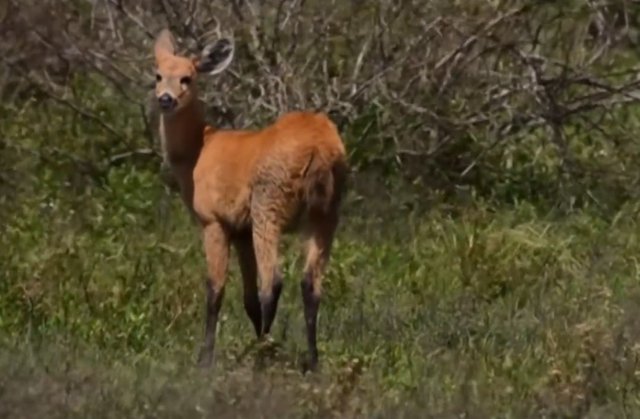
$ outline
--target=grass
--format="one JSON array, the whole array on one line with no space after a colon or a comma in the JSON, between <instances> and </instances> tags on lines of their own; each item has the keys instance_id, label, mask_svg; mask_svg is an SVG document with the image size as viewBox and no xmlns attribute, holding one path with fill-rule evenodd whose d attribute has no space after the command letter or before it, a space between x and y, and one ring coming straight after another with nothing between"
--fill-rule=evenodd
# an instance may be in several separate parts
<instances>
[{"instance_id":1,"label":"grass","mask_svg":"<svg viewBox=\"0 0 640 419\"><path fill-rule=\"evenodd\" d=\"M371 203L350 201L326 279L319 326L321 372L303 377L297 365L306 348L299 288L301 255L293 238L284 243L282 257L285 287L273 334L278 346L269 350L253 347L253 331L242 307L237 266L233 264L223 307L214 370L204 373L193 367L202 332L204 262L198 238L176 196L167 196L153 172L125 167L112 170L104 184L77 194L40 185L22 198L4 225L0 271L0 415L4 417L235 417L242 413L250 416L433 417L504 417L557 416L624 417L640 413L637 360L640 349L638 290L640 239L636 216L640 203L630 203L614 217L606 218L583 211L560 217L523 205L493 209L476 202L452 214L440 205L421 215L389 208L378 215L366 209Z\"/></svg>"},{"instance_id":2,"label":"grass","mask_svg":"<svg viewBox=\"0 0 640 419\"><path fill-rule=\"evenodd\" d=\"M640 303L640 231L637 220L640 201L631 199L615 212L573 208L560 215L529 203L489 205L470 195L455 207L434 199L429 210L417 210L411 192L399 191L389 200L378 190L380 178L360 176L358 180L372 191L363 199L350 194L327 274L319 321L320 372L303 377L297 366L306 349L299 285L302 257L294 237L283 242L282 261L285 285L273 332L275 348L255 347L252 328L243 310L237 265L232 264L220 323L214 370L205 372L195 369L195 356L203 335L204 259L199 238L179 199L163 188L157 168L142 163L105 167L108 155L123 151L93 125L33 100L0 124L7 140L0 147L0 417L118 417L235 417L239 416L324 417L634 417L640 415ZM116 119L112 123L135 131L134 120Z\"/></svg>"}]
</instances>

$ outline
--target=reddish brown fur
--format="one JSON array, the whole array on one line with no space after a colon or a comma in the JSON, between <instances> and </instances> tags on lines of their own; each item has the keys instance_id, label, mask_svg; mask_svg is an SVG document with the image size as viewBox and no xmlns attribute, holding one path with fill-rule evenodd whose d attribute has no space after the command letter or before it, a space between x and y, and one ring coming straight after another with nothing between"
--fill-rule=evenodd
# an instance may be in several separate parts
<instances>
[{"instance_id":1,"label":"reddish brown fur","mask_svg":"<svg viewBox=\"0 0 640 419\"><path fill-rule=\"evenodd\" d=\"M158 74L156 96L168 106L161 114L160 130L167 159L178 182L184 202L201 226L208 270L205 342L200 354L200 364L210 365L214 348L217 319L225 288L230 246L237 250L244 286L244 305L259 338L268 334L276 312L281 285L278 263L278 244L282 234L295 231L302 232L307 241L305 271L300 287L304 303L310 359L309 367L314 368L317 362L316 335L316 319L321 290L322 274L328 260L334 233L338 223L338 213L347 173L345 149L335 126L323 113L293 112L283 115L274 123L260 130L242 131L218 130L205 124L195 85L195 78L199 72L219 73L231 62L233 47L226 39L205 48L201 57L190 59L175 55L175 42L167 30L159 34L154 47Z\"/></svg>"}]
</instances>

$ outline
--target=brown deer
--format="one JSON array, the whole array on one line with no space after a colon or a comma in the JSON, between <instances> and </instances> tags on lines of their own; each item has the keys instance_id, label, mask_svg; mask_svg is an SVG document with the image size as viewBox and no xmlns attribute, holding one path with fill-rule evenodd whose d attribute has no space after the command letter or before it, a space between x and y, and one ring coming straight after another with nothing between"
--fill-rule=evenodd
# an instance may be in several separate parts
<instances>
[{"instance_id":1,"label":"brown deer","mask_svg":"<svg viewBox=\"0 0 640 419\"><path fill-rule=\"evenodd\" d=\"M293 112L282 115L272 124L258 130L224 130L206 125L195 82L198 74L218 74L228 67L234 56L234 44L226 37L206 46L198 57L189 58L176 54L176 45L172 34L166 29L158 34L154 46L157 71L155 92L160 111L160 133L165 154L185 204L201 229L207 267L205 333L198 359L199 366L206 367L212 364L218 317L224 294L230 250L232 244L237 253L243 283L245 311L252 322L259 340L268 336L275 316L282 287L282 280L278 264L278 245L283 233L300 232L306 240L306 259L301 286L309 356L304 369L316 370L318 360L316 328L323 273L326 267L338 221L348 168L344 145L334 124L323 113Z\"/></svg>"}]
</instances>

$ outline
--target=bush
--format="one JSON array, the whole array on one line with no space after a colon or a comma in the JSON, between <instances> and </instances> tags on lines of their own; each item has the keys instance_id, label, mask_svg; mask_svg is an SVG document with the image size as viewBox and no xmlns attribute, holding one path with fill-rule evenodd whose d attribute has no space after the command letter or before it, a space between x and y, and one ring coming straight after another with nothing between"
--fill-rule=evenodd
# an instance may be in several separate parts
<instances>
[{"instance_id":1,"label":"bush","mask_svg":"<svg viewBox=\"0 0 640 419\"><path fill-rule=\"evenodd\" d=\"M286 110L303 108L328 111L341 128L350 152L351 164L357 172L382 174L387 181L413 184L454 195L459 187L496 201L538 200L552 206L560 201L565 209L584 205L616 208L637 190L638 173L626 162L635 161L639 153L628 128L638 123L634 92L638 85L633 67L637 59L640 13L622 0L609 4L578 0L561 3L521 0L505 2L358 2L285 1L212 3L198 0L153 2L138 0L131 2L36 2L12 2L4 12L2 38L8 40L0 46L7 74L3 96L8 99L30 94L65 107L111 139L107 148L116 156L147 156L153 147L154 111L148 101L152 81L151 42L161 27L170 27L186 50L195 54L212 37L233 36L238 50L232 70L216 80L202 82L212 121L219 126L260 126ZM111 110L128 115L121 125L104 108L107 102L119 104Z\"/></svg>"}]
</instances>

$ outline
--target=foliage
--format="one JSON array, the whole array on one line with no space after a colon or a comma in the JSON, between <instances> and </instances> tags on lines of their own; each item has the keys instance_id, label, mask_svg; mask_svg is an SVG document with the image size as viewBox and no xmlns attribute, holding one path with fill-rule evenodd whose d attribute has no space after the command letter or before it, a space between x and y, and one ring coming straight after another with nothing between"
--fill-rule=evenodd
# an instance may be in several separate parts
<instances>
[{"instance_id":1,"label":"foliage","mask_svg":"<svg viewBox=\"0 0 640 419\"><path fill-rule=\"evenodd\" d=\"M301 274L295 243L289 243L284 261L285 290L274 333L278 346L272 354L252 346L253 333L243 311L238 271L234 265L223 311L215 371L207 377L194 368L194 352L201 338L201 282L203 263L198 239L178 200L171 198L164 217L156 205L167 197L153 174L120 167L111 171L103 186L77 195L67 193L45 202L51 186L39 184L5 225L0 290L0 316L5 346L1 356L0 407L10 417L28 416L46 407L49 416L160 416L198 417L213 413L224 416L241 413L295 416L330 413L351 416L424 413L447 416L464 412L478 416L567 415L634 415L638 407L636 298L640 273L636 259L639 250L636 204L624 208L612 220L584 212L560 218L540 213L528 204L496 211L480 204L461 209L455 218L444 208L433 208L425 217L406 212L395 215L406 224L362 215L354 202L336 244L321 311L320 334L323 368L316 376L301 376L297 368L298 356L304 352L303 319L297 283Z\"/></svg>"},{"instance_id":2,"label":"foliage","mask_svg":"<svg viewBox=\"0 0 640 419\"><path fill-rule=\"evenodd\" d=\"M344 133L353 167L358 173L375 171L382 176L442 191L451 197L460 186L495 201L537 200L548 205L600 205L617 207L624 201L608 193L612 188L622 196L636 195L639 175L627 162L636 160L640 152L629 130L615 129L637 123L637 69L640 13L631 0L542 2L531 0L487 1L349 1L287 0L212 2L197 0L129 1L28 1L8 1L1 30L0 53L7 78L0 82L0 90L7 99L33 96L65 106L109 135L114 154L121 158L148 156L157 148L153 140L155 113L148 100L153 77L151 42L161 27L170 27L186 52L196 54L213 37L232 36L238 50L231 70L219 78L200 82L211 118L217 126L256 127L291 109L316 109L329 112ZM106 100L119 101L127 116L137 122L120 125L102 109ZM82 83L68 83L88 73L101 84L101 95L87 95Z\"/></svg>"}]
</instances>

